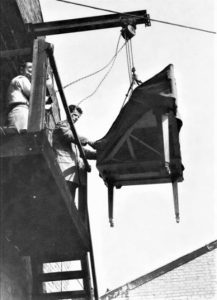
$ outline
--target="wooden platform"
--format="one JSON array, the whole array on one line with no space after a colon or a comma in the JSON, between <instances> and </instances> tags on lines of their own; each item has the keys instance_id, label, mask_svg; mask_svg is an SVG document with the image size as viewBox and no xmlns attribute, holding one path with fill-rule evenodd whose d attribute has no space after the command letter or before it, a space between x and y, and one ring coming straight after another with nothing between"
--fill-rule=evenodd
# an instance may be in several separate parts
<instances>
[{"instance_id":1,"label":"wooden platform","mask_svg":"<svg viewBox=\"0 0 217 300\"><path fill-rule=\"evenodd\" d=\"M88 251L90 246L88 233L80 218L76 207L72 200L70 193L57 163L52 149L48 141L45 130L43 132L35 134L30 133L8 135L1 137L0 154L1 178L1 213L3 229L8 238L26 255L33 255L38 256L46 260L56 256L61 257L72 257L78 254L81 255L82 251Z\"/></svg>"}]
</instances>

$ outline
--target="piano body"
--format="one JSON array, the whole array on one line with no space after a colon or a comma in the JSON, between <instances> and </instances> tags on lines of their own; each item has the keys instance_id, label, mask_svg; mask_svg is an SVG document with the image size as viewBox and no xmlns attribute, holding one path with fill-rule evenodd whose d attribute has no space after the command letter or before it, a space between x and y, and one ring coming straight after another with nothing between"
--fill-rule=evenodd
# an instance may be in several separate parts
<instances>
[{"instance_id":1,"label":"piano body","mask_svg":"<svg viewBox=\"0 0 217 300\"><path fill-rule=\"evenodd\" d=\"M173 65L170 64L162 71L147 81L135 88L129 100L122 109L108 132L104 137L96 142L97 154L97 167L101 176L108 188L109 208L109 218L111 226L113 226L113 187L119 188L126 185L152 184L165 183L172 183L176 218L179 223L178 191L177 182L183 181L183 166L181 160L181 156L179 138L179 133L182 123L177 114L176 88L173 70Z\"/></svg>"}]
</instances>

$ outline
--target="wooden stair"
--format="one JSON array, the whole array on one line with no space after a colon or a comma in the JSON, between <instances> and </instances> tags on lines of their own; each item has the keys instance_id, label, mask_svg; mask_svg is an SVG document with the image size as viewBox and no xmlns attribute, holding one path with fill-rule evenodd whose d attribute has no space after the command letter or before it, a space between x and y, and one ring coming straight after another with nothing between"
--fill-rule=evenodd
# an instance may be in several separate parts
<instances>
[{"instance_id":1,"label":"wooden stair","mask_svg":"<svg viewBox=\"0 0 217 300\"><path fill-rule=\"evenodd\" d=\"M83 257L79 260L80 262L81 268L78 270L51 272L45 273L43 270L43 262L39 265L38 261L33 267L34 273L34 283L35 281L34 289L33 300L43 300L50 299L48 300L66 299L89 300L93 300L93 295L91 285L91 281L89 264L88 253L86 253L85 257ZM45 284L51 281L55 286L55 282L60 282L65 283L69 280L79 280L80 286L84 288L79 289L69 290L64 288L57 291L53 289L55 291L46 291ZM56 263L63 263L63 261L55 262Z\"/></svg>"}]
</instances>

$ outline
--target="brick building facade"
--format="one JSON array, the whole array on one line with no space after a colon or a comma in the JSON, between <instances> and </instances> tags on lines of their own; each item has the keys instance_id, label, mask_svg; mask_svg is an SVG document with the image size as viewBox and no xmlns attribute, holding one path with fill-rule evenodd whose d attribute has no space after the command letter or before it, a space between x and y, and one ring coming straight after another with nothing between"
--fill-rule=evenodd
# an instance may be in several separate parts
<instances>
[{"instance_id":1,"label":"brick building facade","mask_svg":"<svg viewBox=\"0 0 217 300\"><path fill-rule=\"evenodd\" d=\"M217 241L215 241L164 266L156 270L126 284L121 287L109 292L100 298L103 300L110 300L114 299L129 300L203 300L208 299L213 300L217 299Z\"/></svg>"}]
</instances>

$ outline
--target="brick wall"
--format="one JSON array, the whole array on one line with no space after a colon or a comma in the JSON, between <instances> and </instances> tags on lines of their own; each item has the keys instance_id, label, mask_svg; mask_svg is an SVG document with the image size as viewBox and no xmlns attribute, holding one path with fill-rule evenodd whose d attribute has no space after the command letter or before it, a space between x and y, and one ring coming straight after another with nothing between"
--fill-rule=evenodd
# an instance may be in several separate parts
<instances>
[{"instance_id":1,"label":"brick wall","mask_svg":"<svg viewBox=\"0 0 217 300\"><path fill-rule=\"evenodd\" d=\"M117 289L115 293L102 297L103 300L119 299L124 300L203 300L208 299L213 300L217 300L217 249L214 250L196 258L195 259L168 272L140 286L133 288L130 287L130 283L125 285L125 289Z\"/></svg>"}]
</instances>

